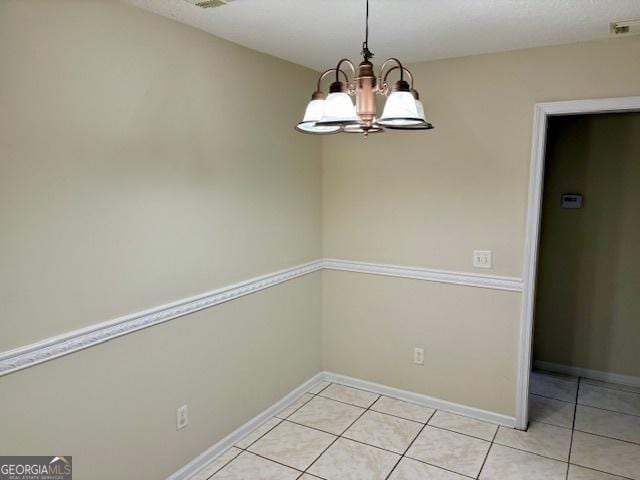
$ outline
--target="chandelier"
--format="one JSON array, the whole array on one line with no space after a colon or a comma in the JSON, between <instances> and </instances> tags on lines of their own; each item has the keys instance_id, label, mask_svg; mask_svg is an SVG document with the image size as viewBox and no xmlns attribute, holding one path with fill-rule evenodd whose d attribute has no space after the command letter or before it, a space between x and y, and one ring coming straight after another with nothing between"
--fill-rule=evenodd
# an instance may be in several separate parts
<instances>
[{"instance_id":1,"label":"chandelier","mask_svg":"<svg viewBox=\"0 0 640 480\"><path fill-rule=\"evenodd\" d=\"M324 71L318 79L317 86L306 109L303 120L296 125L296 130L303 133L322 135L340 133L361 133L365 135L382 132L386 130L430 130L434 126L426 121L424 108L414 87L413 74L396 58L390 58L382 64L379 75L375 75L373 65L369 60L375 56L368 48L369 26L369 0L366 0L366 17L365 40L362 46L363 61L359 65L357 71L350 59L342 58L335 67ZM382 116L377 118L376 95L387 97ZM321 89L321 81L330 75L335 75L327 96ZM389 75L396 71L399 78L389 87ZM348 66L352 75L350 80L342 65ZM355 96L355 107L351 97Z\"/></svg>"}]
</instances>

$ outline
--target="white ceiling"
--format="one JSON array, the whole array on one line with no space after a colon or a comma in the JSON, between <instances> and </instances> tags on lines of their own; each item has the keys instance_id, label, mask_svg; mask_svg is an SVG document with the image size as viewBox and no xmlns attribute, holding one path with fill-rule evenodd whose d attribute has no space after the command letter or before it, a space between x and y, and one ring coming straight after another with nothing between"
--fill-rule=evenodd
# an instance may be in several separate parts
<instances>
[{"instance_id":1,"label":"white ceiling","mask_svg":"<svg viewBox=\"0 0 640 480\"><path fill-rule=\"evenodd\" d=\"M640 0L370 0L370 48L376 55L374 62L393 56L411 62L605 38L609 36L608 26L611 21L640 18ZM124 0L129 3L198 28L241 45L319 70L334 66L342 56L358 60L364 33L364 0L235 0L222 8L202 9L183 0Z\"/></svg>"}]
</instances>

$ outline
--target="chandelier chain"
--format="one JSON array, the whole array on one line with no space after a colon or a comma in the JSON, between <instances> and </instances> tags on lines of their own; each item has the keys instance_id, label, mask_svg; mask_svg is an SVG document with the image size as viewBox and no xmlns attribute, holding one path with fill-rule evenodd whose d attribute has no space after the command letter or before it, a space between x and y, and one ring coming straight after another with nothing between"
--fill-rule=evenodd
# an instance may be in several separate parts
<instances>
[{"instance_id":1,"label":"chandelier chain","mask_svg":"<svg viewBox=\"0 0 640 480\"><path fill-rule=\"evenodd\" d=\"M366 15L365 36L365 40L363 43L363 48L361 53L365 60L369 60L371 58L375 55L370 51L368 47L369 29L369 0L366 0Z\"/></svg>"},{"instance_id":2,"label":"chandelier chain","mask_svg":"<svg viewBox=\"0 0 640 480\"><path fill-rule=\"evenodd\" d=\"M366 27L365 44L368 48L369 28L369 0L366 0Z\"/></svg>"}]
</instances>

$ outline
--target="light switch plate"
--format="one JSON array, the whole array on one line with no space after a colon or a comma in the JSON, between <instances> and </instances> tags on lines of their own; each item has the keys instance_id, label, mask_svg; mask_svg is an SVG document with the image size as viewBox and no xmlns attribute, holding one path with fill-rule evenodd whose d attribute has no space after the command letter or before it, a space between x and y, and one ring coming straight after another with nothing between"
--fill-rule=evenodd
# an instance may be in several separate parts
<instances>
[{"instance_id":1,"label":"light switch plate","mask_svg":"<svg viewBox=\"0 0 640 480\"><path fill-rule=\"evenodd\" d=\"M473 267L478 268L492 268L492 251L478 250L473 250Z\"/></svg>"}]
</instances>

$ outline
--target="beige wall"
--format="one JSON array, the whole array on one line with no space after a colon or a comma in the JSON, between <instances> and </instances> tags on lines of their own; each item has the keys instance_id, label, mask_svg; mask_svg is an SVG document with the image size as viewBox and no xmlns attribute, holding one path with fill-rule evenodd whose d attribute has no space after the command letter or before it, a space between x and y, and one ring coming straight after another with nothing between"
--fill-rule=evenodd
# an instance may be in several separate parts
<instances>
[{"instance_id":1,"label":"beige wall","mask_svg":"<svg viewBox=\"0 0 640 480\"><path fill-rule=\"evenodd\" d=\"M559 117L550 119L546 160L540 255L536 304L534 358L538 360L640 377L640 224L638 220L640 205L640 113ZM561 193L582 193L583 208L576 210L561 209Z\"/></svg>"},{"instance_id":2,"label":"beige wall","mask_svg":"<svg viewBox=\"0 0 640 480\"><path fill-rule=\"evenodd\" d=\"M112 1L0 1L0 351L317 258L321 255L321 140L294 133L292 123L301 115L316 74L307 69L239 47L173 21ZM321 275L316 273L235 301L38 366L0 378L1 454L73 454L76 478L96 479L130 478L139 480L163 478L321 370ZM190 408L191 425L176 433L175 408L186 403ZM287 96L268 94L276 87Z\"/></svg>"},{"instance_id":3,"label":"beige wall","mask_svg":"<svg viewBox=\"0 0 640 480\"><path fill-rule=\"evenodd\" d=\"M356 273L325 271L323 275L324 298L323 359L326 370L376 382L495 412L512 413L513 397L499 392L511 392L516 380L516 365L504 359L516 357L518 345L518 325L511 320L519 315L520 297L510 292L467 287ZM425 365L421 366L412 364L414 347L425 348ZM496 393L488 396L488 388Z\"/></svg>"},{"instance_id":4,"label":"beige wall","mask_svg":"<svg viewBox=\"0 0 640 480\"><path fill-rule=\"evenodd\" d=\"M386 134L365 139L358 137L327 137L323 142L324 159L323 182L324 253L328 257L472 272L472 249L493 250L494 269L477 273L522 276L526 207L533 113L535 102L640 94L640 37L620 39L420 63L412 66L427 113L437 129L426 133ZM366 352L369 358L385 357L388 368L384 374L388 384L449 399L456 387L443 385L442 377L464 384L477 363L461 365L456 358L467 345L474 343L476 358L488 358L483 368L495 368L477 388L456 392L456 401L515 415L517 349L504 338L515 340L519 325L520 293L498 293L483 289L465 297L463 287L423 285L397 289L396 295L378 298L377 284L364 275L350 275L354 297L346 299L331 282L343 282L334 274L325 277L324 352L330 352L341 360L324 358L325 364L348 375L362 374L373 381L376 377L359 356L350 356L347 351ZM411 362L414 343L426 341L431 336L459 339L444 356L437 346L425 350L426 365L417 369ZM374 328L387 333L397 318L405 318L424 333L414 340L415 328L399 330L393 335L352 335L349 343L341 337L344 324L352 331L366 332ZM497 325L504 326L502 341L475 342L479 326L492 333ZM441 291L440 312L424 311L435 288ZM464 308L444 300L466 297ZM513 296L500 305L493 299ZM385 314L369 311L372 304Z\"/></svg>"},{"instance_id":5,"label":"beige wall","mask_svg":"<svg viewBox=\"0 0 640 480\"><path fill-rule=\"evenodd\" d=\"M321 253L321 140L296 133L291 126L302 113L316 74L309 70L235 45L167 19L114 1L26 1L0 2L0 221L3 233L0 237L0 314L5 326L0 342L3 350L259 275L318 258ZM267 94L269 87L287 92L287 96Z\"/></svg>"}]
</instances>

